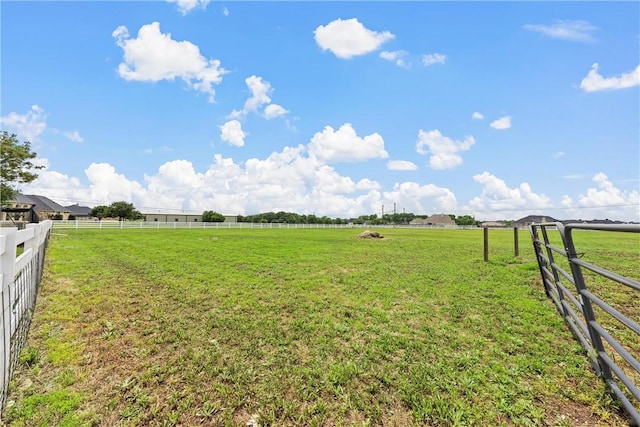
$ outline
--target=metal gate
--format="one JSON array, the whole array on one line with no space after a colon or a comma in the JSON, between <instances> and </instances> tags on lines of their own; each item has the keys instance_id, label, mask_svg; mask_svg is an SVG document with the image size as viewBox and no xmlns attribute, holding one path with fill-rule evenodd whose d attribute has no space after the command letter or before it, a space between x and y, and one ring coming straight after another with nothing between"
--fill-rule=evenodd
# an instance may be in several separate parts
<instances>
[{"instance_id":1,"label":"metal gate","mask_svg":"<svg viewBox=\"0 0 640 427\"><path fill-rule=\"evenodd\" d=\"M548 223L531 225L530 230L534 248L546 294L551 298L564 318L586 350L593 368L603 379L620 401L635 425L640 425L640 330L639 319L632 320L620 307L614 308L611 301L605 302L611 292L602 292L603 288L615 290L623 307L630 307L633 312L640 306L640 282L587 261L583 253L578 252L575 242L576 231L592 231L618 233L640 233L640 225L634 224L609 225ZM640 255L631 255L629 261L632 270L640 275ZM640 253L640 239L636 248ZM615 335L624 337L616 340Z\"/></svg>"}]
</instances>

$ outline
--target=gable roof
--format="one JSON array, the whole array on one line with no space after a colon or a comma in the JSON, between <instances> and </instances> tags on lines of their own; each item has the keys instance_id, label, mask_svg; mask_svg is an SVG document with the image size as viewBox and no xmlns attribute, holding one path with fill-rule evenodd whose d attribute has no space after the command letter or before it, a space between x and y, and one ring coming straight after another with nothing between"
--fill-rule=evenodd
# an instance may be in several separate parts
<instances>
[{"instance_id":1,"label":"gable roof","mask_svg":"<svg viewBox=\"0 0 640 427\"><path fill-rule=\"evenodd\" d=\"M89 216L91 212L92 208L84 206L79 206L78 204L74 204L72 205L66 206L66 209L72 214L76 215Z\"/></svg>"},{"instance_id":2,"label":"gable roof","mask_svg":"<svg viewBox=\"0 0 640 427\"><path fill-rule=\"evenodd\" d=\"M455 222L449 215L445 214L433 214L427 218L428 223L435 224L455 224Z\"/></svg>"},{"instance_id":3,"label":"gable roof","mask_svg":"<svg viewBox=\"0 0 640 427\"><path fill-rule=\"evenodd\" d=\"M70 211L66 208L46 197L37 195L26 195L20 194L17 198L17 203L27 203L35 205L34 208L37 211L44 211L65 212Z\"/></svg>"}]
</instances>

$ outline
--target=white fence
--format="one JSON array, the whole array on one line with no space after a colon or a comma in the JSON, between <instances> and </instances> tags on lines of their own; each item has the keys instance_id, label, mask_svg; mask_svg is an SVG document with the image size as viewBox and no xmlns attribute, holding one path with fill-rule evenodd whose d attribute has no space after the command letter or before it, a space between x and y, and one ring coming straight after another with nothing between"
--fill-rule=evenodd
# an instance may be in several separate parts
<instances>
[{"instance_id":1,"label":"white fence","mask_svg":"<svg viewBox=\"0 0 640 427\"><path fill-rule=\"evenodd\" d=\"M48 220L37 224L29 224L22 230L13 227L9 228L0 228L0 275L2 310L0 317L0 347L2 351L0 355L0 375L1 385L0 408L4 407L9 383L22 348L25 343L35 305L37 293L42 276L46 249L52 226L52 221Z\"/></svg>"},{"instance_id":2,"label":"white fence","mask_svg":"<svg viewBox=\"0 0 640 427\"><path fill-rule=\"evenodd\" d=\"M53 223L53 229L343 229L394 228L431 229L479 229L475 226L439 225L399 225L389 224L376 225L368 224L305 224L271 223L225 222L179 222L111 221L99 221L81 220L69 221L55 220Z\"/></svg>"}]
</instances>

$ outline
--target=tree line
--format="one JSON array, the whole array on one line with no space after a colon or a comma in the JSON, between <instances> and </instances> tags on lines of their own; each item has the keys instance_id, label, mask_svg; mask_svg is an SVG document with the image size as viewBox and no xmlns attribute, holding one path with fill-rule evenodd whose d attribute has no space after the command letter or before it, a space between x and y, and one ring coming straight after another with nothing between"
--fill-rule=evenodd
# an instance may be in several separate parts
<instances>
[{"instance_id":1,"label":"tree line","mask_svg":"<svg viewBox=\"0 0 640 427\"><path fill-rule=\"evenodd\" d=\"M239 215L237 219L238 222L255 223L278 223L301 224L359 224L382 225L386 224L407 225L416 218L421 218L426 219L429 215L418 215L411 213L400 213L386 214L379 216L376 214L366 215L362 215L356 218L332 218L325 216L307 215L281 211L279 212L268 212L252 215L243 216ZM450 213L450 216L456 225L479 225L481 221L477 221L474 216L466 215L457 216Z\"/></svg>"}]
</instances>

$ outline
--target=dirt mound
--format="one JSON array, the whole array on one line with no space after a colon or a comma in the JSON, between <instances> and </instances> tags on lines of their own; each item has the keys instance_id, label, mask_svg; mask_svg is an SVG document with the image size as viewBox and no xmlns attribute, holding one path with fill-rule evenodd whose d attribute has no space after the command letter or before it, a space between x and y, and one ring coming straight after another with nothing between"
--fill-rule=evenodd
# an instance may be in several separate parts
<instances>
[{"instance_id":1,"label":"dirt mound","mask_svg":"<svg viewBox=\"0 0 640 427\"><path fill-rule=\"evenodd\" d=\"M377 238L381 239L385 237L384 236L377 232L368 230L365 230L365 231L359 234L358 233L358 238L368 239L373 238Z\"/></svg>"}]
</instances>

